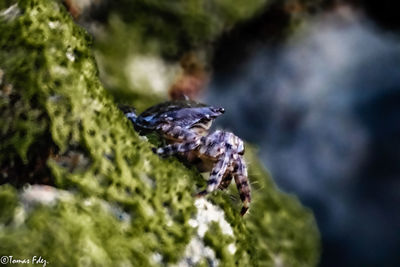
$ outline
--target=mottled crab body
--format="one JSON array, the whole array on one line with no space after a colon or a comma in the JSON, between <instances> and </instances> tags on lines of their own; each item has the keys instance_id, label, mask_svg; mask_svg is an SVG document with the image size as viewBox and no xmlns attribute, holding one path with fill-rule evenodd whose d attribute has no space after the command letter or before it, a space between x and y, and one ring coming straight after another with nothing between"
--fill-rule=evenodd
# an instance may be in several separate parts
<instances>
[{"instance_id":1,"label":"mottled crab body","mask_svg":"<svg viewBox=\"0 0 400 267\"><path fill-rule=\"evenodd\" d=\"M250 201L250 189L247 177L247 172L246 165L243 158L244 150L243 141L232 133L218 130L209 134L208 132L213 120L224 113L224 109L209 106L191 101L169 101L149 108L138 116L133 112L125 112L125 114L133 123L137 131L142 134L154 131L158 133L167 141L168 145L154 150L159 155L164 156L176 154L193 164L202 172L210 171L210 176L207 187L204 191L200 192L197 196L201 196L213 191L218 187L222 190L227 188L234 177L243 205L241 212L243 216L248 209Z\"/></svg>"},{"instance_id":2,"label":"mottled crab body","mask_svg":"<svg viewBox=\"0 0 400 267\"><path fill-rule=\"evenodd\" d=\"M209 129L213 120L225 112L223 108L216 108L192 101L169 101L150 107L138 116L133 113L126 113L128 117L133 121L136 129L140 132L144 132L159 131L164 133L160 126L165 125L171 125L195 132L201 132L203 133Z\"/></svg>"}]
</instances>

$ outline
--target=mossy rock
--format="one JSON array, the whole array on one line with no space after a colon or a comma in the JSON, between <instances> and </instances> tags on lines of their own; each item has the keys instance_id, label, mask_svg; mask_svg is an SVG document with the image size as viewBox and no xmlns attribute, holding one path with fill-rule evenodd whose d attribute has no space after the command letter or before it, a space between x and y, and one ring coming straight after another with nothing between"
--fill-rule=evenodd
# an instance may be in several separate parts
<instances>
[{"instance_id":1,"label":"mossy rock","mask_svg":"<svg viewBox=\"0 0 400 267\"><path fill-rule=\"evenodd\" d=\"M2 8L0 12L0 67L1 71L0 120L0 158L1 176L0 197L0 251L2 255L10 255L17 259L30 259L34 256L40 256L48 262L48 266L144 266L177 264L181 265L262 266L316 266L319 256L319 235L312 213L300 205L296 198L279 192L252 152L247 152L253 200L249 214L241 217L239 213L241 204L235 188L211 194L205 198L195 199L194 194L205 187L205 179L193 168L186 167L175 158L162 159L151 152L151 145L146 138L138 136L131 125L99 82L97 69L90 47L90 39L86 32L76 25L58 1L25 0ZM35 182L52 186L26 186Z\"/></svg>"}]
</instances>

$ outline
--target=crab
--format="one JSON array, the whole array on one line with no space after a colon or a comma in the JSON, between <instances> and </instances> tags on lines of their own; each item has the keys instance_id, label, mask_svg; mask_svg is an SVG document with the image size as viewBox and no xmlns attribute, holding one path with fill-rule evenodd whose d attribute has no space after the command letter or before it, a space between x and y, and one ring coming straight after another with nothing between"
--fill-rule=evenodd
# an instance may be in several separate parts
<instances>
[{"instance_id":1,"label":"crab","mask_svg":"<svg viewBox=\"0 0 400 267\"><path fill-rule=\"evenodd\" d=\"M246 165L243 157L245 150L243 142L240 138L230 132L218 130L209 134L210 127L214 119L225 113L223 108L218 108L187 100L183 101L169 101L150 107L138 116L133 110L125 109L124 112L127 118L132 121L136 130L142 135L152 132L156 132L165 140L168 145L153 149L154 152L161 156L166 156L177 155L181 158L194 165L202 172L210 171L210 175L206 189L197 194L198 198L219 188L222 190L226 189L234 178L243 205L241 212L242 217L247 212L251 199Z\"/></svg>"}]
</instances>

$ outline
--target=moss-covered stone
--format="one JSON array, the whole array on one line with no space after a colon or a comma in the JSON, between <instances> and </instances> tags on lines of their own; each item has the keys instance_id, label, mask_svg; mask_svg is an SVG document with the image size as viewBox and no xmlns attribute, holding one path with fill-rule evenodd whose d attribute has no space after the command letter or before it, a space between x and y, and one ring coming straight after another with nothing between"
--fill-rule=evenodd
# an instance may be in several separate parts
<instances>
[{"instance_id":1,"label":"moss-covered stone","mask_svg":"<svg viewBox=\"0 0 400 267\"><path fill-rule=\"evenodd\" d=\"M196 202L193 196L206 184L197 170L187 168L174 158L162 159L151 152L151 146L146 138L139 137L98 80L98 72L92 54L88 34L74 23L62 5L56 1L22 0L13 6L15 16L0 16L0 68L3 74L1 81L0 112L1 137L0 152L1 179L0 194L0 252L22 259L40 255L54 266L113 266L123 265L142 266L177 263L205 264L212 261L226 267L235 264L239 266L273 266L280 263L286 266L316 266L319 253L318 233L311 213L303 208L296 199L278 191L251 152L248 153L249 174L253 189L253 201L250 213L243 218L239 215L240 203L235 189L230 193L220 191ZM24 183L33 183L39 180L31 180L34 175L48 177L39 181L55 186L36 189L21 187ZM28 174L13 181L17 172L25 168ZM203 248L203 254L195 255L195 247Z\"/></svg>"}]
</instances>

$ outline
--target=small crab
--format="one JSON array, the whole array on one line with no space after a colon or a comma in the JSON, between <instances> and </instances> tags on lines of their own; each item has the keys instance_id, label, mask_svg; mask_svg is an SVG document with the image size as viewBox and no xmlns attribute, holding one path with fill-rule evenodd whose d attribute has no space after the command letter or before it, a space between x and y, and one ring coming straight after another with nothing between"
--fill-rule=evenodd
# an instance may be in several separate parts
<instances>
[{"instance_id":1,"label":"small crab","mask_svg":"<svg viewBox=\"0 0 400 267\"><path fill-rule=\"evenodd\" d=\"M195 165L201 172L210 171L210 176L207 187L205 190L196 195L202 196L210 192L214 191L217 187L222 190L227 188L234 177L243 205L241 212L242 217L247 212L251 200L250 193L250 188L247 176L247 170L245 162L243 158L244 151L244 145L242 140L230 132L218 130L212 133L207 133L213 121L213 120L224 113L224 109L210 106L187 100L185 101L170 101L159 104L149 108L138 116L131 110L124 110L125 114L133 123L135 128L140 134L144 134L155 131L169 144L153 151L162 156L166 156L176 154L190 163Z\"/></svg>"}]
</instances>

